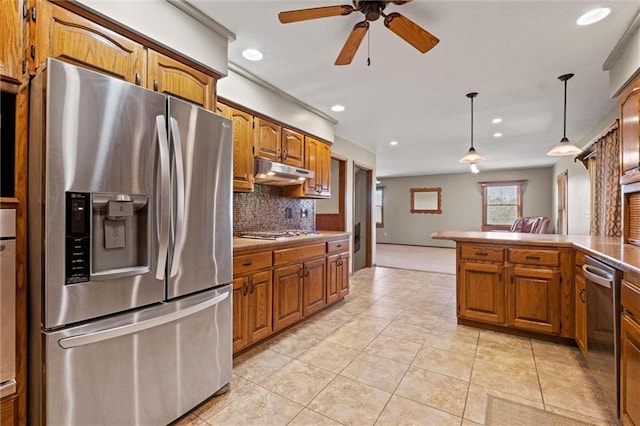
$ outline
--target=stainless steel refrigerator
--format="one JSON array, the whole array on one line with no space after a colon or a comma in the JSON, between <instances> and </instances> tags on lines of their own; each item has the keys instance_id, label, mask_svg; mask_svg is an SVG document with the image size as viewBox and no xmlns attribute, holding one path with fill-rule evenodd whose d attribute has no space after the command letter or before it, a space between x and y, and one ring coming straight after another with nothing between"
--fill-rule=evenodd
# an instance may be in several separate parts
<instances>
[{"instance_id":1,"label":"stainless steel refrigerator","mask_svg":"<svg viewBox=\"0 0 640 426\"><path fill-rule=\"evenodd\" d=\"M195 105L51 58L31 83L29 166L29 297L30 301L29 374L29 423L58 425L165 424L177 418L214 393L224 391L232 378L232 266L231 179L232 151L231 122Z\"/></svg>"}]
</instances>

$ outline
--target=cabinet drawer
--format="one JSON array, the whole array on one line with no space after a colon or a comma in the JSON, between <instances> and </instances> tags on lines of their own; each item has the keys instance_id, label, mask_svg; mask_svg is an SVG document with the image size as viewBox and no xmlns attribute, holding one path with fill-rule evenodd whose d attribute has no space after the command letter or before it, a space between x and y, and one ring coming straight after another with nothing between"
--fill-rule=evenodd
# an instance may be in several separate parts
<instances>
[{"instance_id":1,"label":"cabinet drawer","mask_svg":"<svg viewBox=\"0 0 640 426\"><path fill-rule=\"evenodd\" d=\"M503 261L504 255L504 249L502 248L482 246L480 245L463 245L461 248L461 257L467 259L480 260L491 261L495 261L499 262Z\"/></svg>"},{"instance_id":2,"label":"cabinet drawer","mask_svg":"<svg viewBox=\"0 0 640 426\"><path fill-rule=\"evenodd\" d=\"M325 255L326 250L324 242L309 245L278 250L274 250L273 255L274 265L280 265L288 263L298 262Z\"/></svg>"},{"instance_id":3,"label":"cabinet drawer","mask_svg":"<svg viewBox=\"0 0 640 426\"><path fill-rule=\"evenodd\" d=\"M342 239L344 240L340 240L327 242L327 253L342 252L348 251L349 249L349 239Z\"/></svg>"},{"instance_id":4,"label":"cabinet drawer","mask_svg":"<svg viewBox=\"0 0 640 426\"><path fill-rule=\"evenodd\" d=\"M621 289L621 303L623 308L627 311L631 312L638 321L640 321L640 287L623 279Z\"/></svg>"},{"instance_id":5,"label":"cabinet drawer","mask_svg":"<svg viewBox=\"0 0 640 426\"><path fill-rule=\"evenodd\" d=\"M233 261L233 274L235 275L272 266L272 251L267 251L258 253L245 255L234 256Z\"/></svg>"},{"instance_id":6,"label":"cabinet drawer","mask_svg":"<svg viewBox=\"0 0 640 426\"><path fill-rule=\"evenodd\" d=\"M559 266L559 258L560 252L557 250L529 249L509 248L509 262L515 263L532 265Z\"/></svg>"}]
</instances>

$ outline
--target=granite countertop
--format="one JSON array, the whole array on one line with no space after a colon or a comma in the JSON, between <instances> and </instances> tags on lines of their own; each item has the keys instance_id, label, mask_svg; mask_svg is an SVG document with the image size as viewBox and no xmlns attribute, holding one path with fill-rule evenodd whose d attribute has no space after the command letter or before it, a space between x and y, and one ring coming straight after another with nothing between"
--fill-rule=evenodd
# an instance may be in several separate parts
<instances>
[{"instance_id":1,"label":"granite countertop","mask_svg":"<svg viewBox=\"0 0 640 426\"><path fill-rule=\"evenodd\" d=\"M628 244L622 244L622 237L599 237L576 235L536 234L501 232L447 231L439 231L430 236L435 239L452 240L458 242L487 243L516 245L541 246L574 247L582 250L619 269L640 274L640 247Z\"/></svg>"},{"instance_id":2,"label":"granite countertop","mask_svg":"<svg viewBox=\"0 0 640 426\"><path fill-rule=\"evenodd\" d=\"M297 244L301 242L312 242L326 239L330 237L336 237L343 236L348 237L352 233L341 231L318 231L318 234L308 235L303 235L285 238L275 240L234 237L233 240L233 247L234 251L247 250L257 248L262 248L269 249L282 246Z\"/></svg>"}]
</instances>

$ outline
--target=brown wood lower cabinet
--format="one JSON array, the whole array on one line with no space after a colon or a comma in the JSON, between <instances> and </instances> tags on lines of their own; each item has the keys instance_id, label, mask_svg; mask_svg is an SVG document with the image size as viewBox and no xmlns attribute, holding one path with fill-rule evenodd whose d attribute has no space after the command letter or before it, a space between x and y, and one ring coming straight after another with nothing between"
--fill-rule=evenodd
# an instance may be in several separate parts
<instances>
[{"instance_id":1,"label":"brown wood lower cabinet","mask_svg":"<svg viewBox=\"0 0 640 426\"><path fill-rule=\"evenodd\" d=\"M270 270L252 274L247 276L234 278L233 283L233 351L237 351L271 334L272 330L272 274Z\"/></svg>"},{"instance_id":2,"label":"brown wood lower cabinet","mask_svg":"<svg viewBox=\"0 0 640 426\"><path fill-rule=\"evenodd\" d=\"M586 355L588 349L587 346L587 326L586 297L586 282L582 273L582 269L577 267L576 268L574 276L575 292L575 339L578 346L583 354Z\"/></svg>"},{"instance_id":3,"label":"brown wood lower cabinet","mask_svg":"<svg viewBox=\"0 0 640 426\"><path fill-rule=\"evenodd\" d=\"M18 408L17 401L18 399L16 394L14 394L2 399L0 402L0 425L7 426L18 425Z\"/></svg>"},{"instance_id":4,"label":"brown wood lower cabinet","mask_svg":"<svg viewBox=\"0 0 640 426\"><path fill-rule=\"evenodd\" d=\"M626 425L640 425L640 322L637 322L632 316L625 313L622 315L621 328L621 360L620 364L621 372L620 384L621 402L620 413L622 421Z\"/></svg>"},{"instance_id":5,"label":"brown wood lower cabinet","mask_svg":"<svg viewBox=\"0 0 640 426\"><path fill-rule=\"evenodd\" d=\"M294 264L292 265L276 268L274 270L273 321L273 328L275 332L300 320L303 314L303 273L302 264Z\"/></svg>"},{"instance_id":6,"label":"brown wood lower cabinet","mask_svg":"<svg viewBox=\"0 0 640 426\"><path fill-rule=\"evenodd\" d=\"M560 329L560 320L559 316L560 308L559 302L560 294L560 270L549 268L538 268L515 265L510 269L507 293L508 307L507 322L509 326L525 330L550 334L558 334Z\"/></svg>"},{"instance_id":7,"label":"brown wood lower cabinet","mask_svg":"<svg viewBox=\"0 0 640 426\"><path fill-rule=\"evenodd\" d=\"M330 304L348 295L349 291L348 279L349 269L349 253L341 253L333 255L327 257L327 274L326 297L326 303Z\"/></svg>"},{"instance_id":8,"label":"brown wood lower cabinet","mask_svg":"<svg viewBox=\"0 0 640 426\"><path fill-rule=\"evenodd\" d=\"M306 262L303 265L304 276L303 281L303 315L305 316L318 311L326 306L326 287L327 283L326 276L326 263L325 258L318 259Z\"/></svg>"},{"instance_id":9,"label":"brown wood lower cabinet","mask_svg":"<svg viewBox=\"0 0 640 426\"><path fill-rule=\"evenodd\" d=\"M503 271L504 267L502 263L492 263L469 261L462 261L459 265L458 288L458 316L464 318L497 324L505 324L505 285L503 279Z\"/></svg>"}]
</instances>

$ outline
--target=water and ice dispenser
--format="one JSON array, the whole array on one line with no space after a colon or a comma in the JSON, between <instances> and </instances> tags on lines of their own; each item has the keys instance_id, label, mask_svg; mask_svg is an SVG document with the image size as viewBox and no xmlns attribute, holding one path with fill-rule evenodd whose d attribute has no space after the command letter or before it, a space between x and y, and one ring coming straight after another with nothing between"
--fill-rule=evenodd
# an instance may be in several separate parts
<instances>
[{"instance_id":1,"label":"water and ice dispenser","mask_svg":"<svg viewBox=\"0 0 640 426\"><path fill-rule=\"evenodd\" d=\"M151 225L149 207L149 195L66 192L66 283L70 284L111 279L142 274L150 271Z\"/></svg>"}]
</instances>

